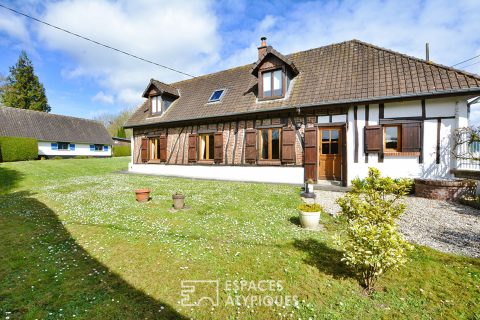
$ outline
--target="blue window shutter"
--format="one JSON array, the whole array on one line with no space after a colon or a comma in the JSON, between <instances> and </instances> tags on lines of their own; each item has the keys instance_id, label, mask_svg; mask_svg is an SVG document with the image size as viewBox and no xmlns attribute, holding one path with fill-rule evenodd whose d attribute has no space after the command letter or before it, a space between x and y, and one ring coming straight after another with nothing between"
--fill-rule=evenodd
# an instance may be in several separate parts
<instances>
[{"instance_id":1,"label":"blue window shutter","mask_svg":"<svg viewBox=\"0 0 480 320\"><path fill-rule=\"evenodd\" d=\"M54 150L58 150L58 144L56 143L51 143L51 149Z\"/></svg>"},{"instance_id":2,"label":"blue window shutter","mask_svg":"<svg viewBox=\"0 0 480 320\"><path fill-rule=\"evenodd\" d=\"M70 149L71 151L75 151L75 144L70 144Z\"/></svg>"},{"instance_id":3,"label":"blue window shutter","mask_svg":"<svg viewBox=\"0 0 480 320\"><path fill-rule=\"evenodd\" d=\"M109 147L108 149L108 145L104 145L103 148L104 151L108 151Z\"/></svg>"},{"instance_id":4,"label":"blue window shutter","mask_svg":"<svg viewBox=\"0 0 480 320\"><path fill-rule=\"evenodd\" d=\"M90 151L95 151L95 145L90 145Z\"/></svg>"}]
</instances>

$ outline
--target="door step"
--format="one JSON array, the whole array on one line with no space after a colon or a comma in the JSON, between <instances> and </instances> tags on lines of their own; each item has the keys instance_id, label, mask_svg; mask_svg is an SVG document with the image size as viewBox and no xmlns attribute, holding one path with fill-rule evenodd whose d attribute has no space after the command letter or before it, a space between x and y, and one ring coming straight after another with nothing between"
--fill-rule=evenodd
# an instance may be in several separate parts
<instances>
[{"instance_id":1,"label":"door step","mask_svg":"<svg viewBox=\"0 0 480 320\"><path fill-rule=\"evenodd\" d=\"M313 190L323 191L344 192L348 192L350 189L350 187L344 187L340 181L327 181L323 180L325 181L318 181L318 183L313 185Z\"/></svg>"}]
</instances>

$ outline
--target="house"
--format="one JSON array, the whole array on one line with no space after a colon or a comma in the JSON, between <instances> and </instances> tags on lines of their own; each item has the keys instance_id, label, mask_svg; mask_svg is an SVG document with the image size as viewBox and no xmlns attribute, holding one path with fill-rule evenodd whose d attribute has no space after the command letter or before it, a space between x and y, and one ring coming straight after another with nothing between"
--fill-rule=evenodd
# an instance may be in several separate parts
<instances>
[{"instance_id":1,"label":"house","mask_svg":"<svg viewBox=\"0 0 480 320\"><path fill-rule=\"evenodd\" d=\"M114 145L123 146L130 146L131 142L131 139L127 138L116 137L112 137L112 138Z\"/></svg>"},{"instance_id":2,"label":"house","mask_svg":"<svg viewBox=\"0 0 480 320\"><path fill-rule=\"evenodd\" d=\"M266 38L262 38L255 63L169 84L152 79L143 93L144 102L126 123L124 127L133 129L131 162L128 169L133 172L200 178L285 183L302 183L308 179L340 181L345 185L355 177L366 177L369 167L377 167L385 176L398 177L449 178L451 169L457 166L455 158L451 156L452 131L468 125L469 107L467 100L480 94L480 77L475 75L355 40L330 45L296 53L284 55L266 44Z\"/></svg>"},{"instance_id":3,"label":"house","mask_svg":"<svg viewBox=\"0 0 480 320\"><path fill-rule=\"evenodd\" d=\"M113 142L105 127L100 123L96 121L30 110L6 107L0 107L0 136L24 137L35 138L38 142L38 155L45 158L56 157L63 157L65 158L77 156L106 157L111 156L111 149Z\"/></svg>"}]
</instances>

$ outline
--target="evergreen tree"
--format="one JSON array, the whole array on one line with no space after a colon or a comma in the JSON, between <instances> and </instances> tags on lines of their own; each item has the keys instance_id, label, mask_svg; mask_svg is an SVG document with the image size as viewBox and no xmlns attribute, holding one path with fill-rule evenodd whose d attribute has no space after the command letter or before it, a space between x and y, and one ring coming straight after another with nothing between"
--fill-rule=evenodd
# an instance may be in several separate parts
<instances>
[{"instance_id":1,"label":"evergreen tree","mask_svg":"<svg viewBox=\"0 0 480 320\"><path fill-rule=\"evenodd\" d=\"M35 74L33 66L25 51L22 51L15 66L10 67L10 73L7 78L3 89L3 93L0 98L2 103L6 106L24 109L28 109L47 112L51 112L51 107L49 106L44 87Z\"/></svg>"},{"instance_id":2,"label":"evergreen tree","mask_svg":"<svg viewBox=\"0 0 480 320\"><path fill-rule=\"evenodd\" d=\"M124 128L122 127L121 127L117 130L117 134L116 136L120 138L126 138L126 133Z\"/></svg>"}]
</instances>

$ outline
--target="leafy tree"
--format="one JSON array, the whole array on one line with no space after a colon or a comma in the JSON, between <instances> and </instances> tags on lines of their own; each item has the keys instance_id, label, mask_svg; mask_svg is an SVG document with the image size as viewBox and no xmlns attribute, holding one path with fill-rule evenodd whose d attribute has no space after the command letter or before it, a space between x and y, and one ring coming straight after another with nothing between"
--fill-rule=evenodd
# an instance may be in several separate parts
<instances>
[{"instance_id":1,"label":"leafy tree","mask_svg":"<svg viewBox=\"0 0 480 320\"><path fill-rule=\"evenodd\" d=\"M6 79L5 85L2 91L1 99L2 103L6 106L24 109L28 109L47 112L51 111L47 98L45 94L45 90L43 85L35 74L33 65L31 61L28 57L25 51L22 51L15 66L10 67L10 73Z\"/></svg>"},{"instance_id":2,"label":"leafy tree","mask_svg":"<svg viewBox=\"0 0 480 320\"><path fill-rule=\"evenodd\" d=\"M345 240L338 239L344 253L342 260L356 272L362 285L367 293L371 293L378 278L388 270L397 268L405 263L407 251L412 249L411 245L406 242L398 230L396 219L405 211L405 204L398 201L406 194L411 186L407 179L394 179L387 177L381 177L379 170L370 167L368 176L365 180L358 179L352 180L352 190L344 196L337 200L348 223Z\"/></svg>"},{"instance_id":3,"label":"leafy tree","mask_svg":"<svg viewBox=\"0 0 480 320\"><path fill-rule=\"evenodd\" d=\"M2 101L1 98L5 89L6 85L6 77L2 74L0 74L0 101ZM1 107L1 103L0 105Z\"/></svg>"},{"instance_id":4,"label":"leafy tree","mask_svg":"<svg viewBox=\"0 0 480 320\"><path fill-rule=\"evenodd\" d=\"M104 113L97 115L94 119L103 123L110 135L119 137L130 138L132 135L132 130L130 129L125 130L123 127L124 123L128 120L134 111L134 109L127 108L123 110L116 114L108 113Z\"/></svg>"},{"instance_id":5,"label":"leafy tree","mask_svg":"<svg viewBox=\"0 0 480 320\"><path fill-rule=\"evenodd\" d=\"M126 138L126 133L124 128L122 127L118 129L117 132L116 136L120 138Z\"/></svg>"}]
</instances>

